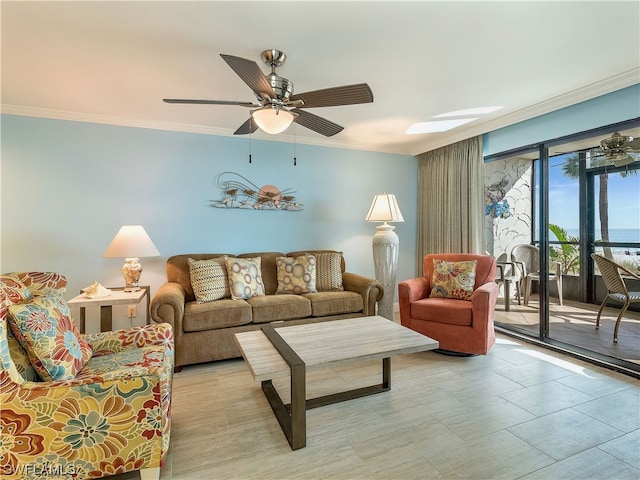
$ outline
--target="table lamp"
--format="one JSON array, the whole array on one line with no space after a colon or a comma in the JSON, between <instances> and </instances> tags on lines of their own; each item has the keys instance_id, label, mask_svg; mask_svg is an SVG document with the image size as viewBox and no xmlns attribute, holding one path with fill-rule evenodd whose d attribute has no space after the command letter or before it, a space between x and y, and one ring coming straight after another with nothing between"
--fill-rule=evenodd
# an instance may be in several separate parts
<instances>
[{"instance_id":1,"label":"table lamp","mask_svg":"<svg viewBox=\"0 0 640 480\"><path fill-rule=\"evenodd\" d=\"M124 225L120 229L102 256L108 258L125 258L125 262L121 269L126 285L124 291L129 292L140 290L139 281L142 271L142 266L139 261L139 257L152 257L159 256L160 253L144 229L142 225Z\"/></svg>"},{"instance_id":2,"label":"table lamp","mask_svg":"<svg viewBox=\"0 0 640 480\"><path fill-rule=\"evenodd\" d=\"M395 292L396 275L399 249L399 238L394 231L394 227L386 222L405 222L394 194L376 194L365 220L369 222L385 222L377 227L377 231L372 240L373 253L376 279L383 285L384 293L383 297L378 304L378 314L390 320L394 320L393 303Z\"/></svg>"}]
</instances>

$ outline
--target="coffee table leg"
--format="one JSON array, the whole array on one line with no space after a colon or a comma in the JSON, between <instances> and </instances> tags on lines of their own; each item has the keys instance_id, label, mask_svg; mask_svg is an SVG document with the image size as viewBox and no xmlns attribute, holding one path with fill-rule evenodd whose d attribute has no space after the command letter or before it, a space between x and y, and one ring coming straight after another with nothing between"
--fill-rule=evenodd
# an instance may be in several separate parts
<instances>
[{"instance_id":1,"label":"coffee table leg","mask_svg":"<svg viewBox=\"0 0 640 480\"><path fill-rule=\"evenodd\" d=\"M382 383L310 399L306 399L306 365L302 360L278 334L271 326L263 326L262 330L288 365L291 373L290 380L291 404L285 405L271 380L262 380L262 389L292 449L296 450L306 446L306 410L343 401L362 397L390 390L391 384L391 358L387 357L382 359Z\"/></svg>"},{"instance_id":2,"label":"coffee table leg","mask_svg":"<svg viewBox=\"0 0 640 480\"><path fill-rule=\"evenodd\" d=\"M293 450L306 446L306 370L304 365L300 366L291 366L291 402L290 406L291 422L291 438L289 442Z\"/></svg>"},{"instance_id":3,"label":"coffee table leg","mask_svg":"<svg viewBox=\"0 0 640 480\"><path fill-rule=\"evenodd\" d=\"M306 374L304 365L291 365L291 404L285 405L270 379L262 382L262 389L293 451L306 446Z\"/></svg>"},{"instance_id":4,"label":"coffee table leg","mask_svg":"<svg viewBox=\"0 0 640 480\"><path fill-rule=\"evenodd\" d=\"M285 405L271 381L267 380L262 382L262 388L287 439L293 451L306 446L306 412L307 408L306 397L306 367L303 361L279 335L272 326L263 326L262 331L271 342L290 368L290 383L291 401L290 405Z\"/></svg>"},{"instance_id":5,"label":"coffee table leg","mask_svg":"<svg viewBox=\"0 0 640 480\"><path fill-rule=\"evenodd\" d=\"M382 384L382 391L386 391L390 389L391 385L391 367L390 356L382 359L382 368L383 372L382 373L383 377Z\"/></svg>"}]
</instances>

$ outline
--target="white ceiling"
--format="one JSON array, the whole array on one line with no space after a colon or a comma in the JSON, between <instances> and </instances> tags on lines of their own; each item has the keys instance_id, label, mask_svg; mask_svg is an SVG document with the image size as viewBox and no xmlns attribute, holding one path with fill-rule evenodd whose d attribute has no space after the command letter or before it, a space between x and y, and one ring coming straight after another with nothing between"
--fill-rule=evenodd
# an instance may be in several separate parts
<instances>
[{"instance_id":1,"label":"white ceiling","mask_svg":"<svg viewBox=\"0 0 640 480\"><path fill-rule=\"evenodd\" d=\"M161 102L164 97L254 101L253 93L218 55L224 53L255 60L267 72L259 57L262 50L276 48L287 53L287 61L277 72L295 83L295 93L367 81L374 93L374 104L312 109L308 110L344 126L344 131L329 139L297 125L294 131L297 142L413 155L640 82L640 1L505 2L457 1L371 2L212 2L1 2L2 29L2 113L225 135L231 135L248 117L248 109L235 106L171 105ZM405 135L410 124L431 120L434 115L468 108L500 105L504 109L446 133ZM257 132L253 137L293 141L293 127L276 137Z\"/></svg>"}]
</instances>

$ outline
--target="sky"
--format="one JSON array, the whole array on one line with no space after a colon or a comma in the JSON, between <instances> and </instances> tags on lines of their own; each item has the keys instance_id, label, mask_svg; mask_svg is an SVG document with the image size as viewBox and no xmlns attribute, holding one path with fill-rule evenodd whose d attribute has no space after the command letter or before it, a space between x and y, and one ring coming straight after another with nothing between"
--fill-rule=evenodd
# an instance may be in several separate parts
<instances>
[{"instance_id":1,"label":"sky","mask_svg":"<svg viewBox=\"0 0 640 480\"><path fill-rule=\"evenodd\" d=\"M579 229L579 216L578 185L577 180L573 180L565 176L561 166L563 162L562 156L550 158L549 179L549 223L556 224L568 231ZM623 178L620 174L610 174L608 184L609 214L609 229L633 229L640 230L640 170L636 170L637 174L630 174ZM599 232L600 224L596 213L596 227ZM597 196L599 189L599 185L596 179L595 191ZM640 242L640 237L629 241Z\"/></svg>"}]
</instances>

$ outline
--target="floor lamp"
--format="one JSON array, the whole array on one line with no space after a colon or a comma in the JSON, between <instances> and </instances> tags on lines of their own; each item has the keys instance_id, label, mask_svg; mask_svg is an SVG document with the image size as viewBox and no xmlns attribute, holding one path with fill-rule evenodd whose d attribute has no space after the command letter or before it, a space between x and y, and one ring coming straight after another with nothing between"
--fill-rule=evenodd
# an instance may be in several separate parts
<instances>
[{"instance_id":1,"label":"floor lamp","mask_svg":"<svg viewBox=\"0 0 640 480\"><path fill-rule=\"evenodd\" d=\"M378 303L378 314L390 320L394 320L393 302L395 294L397 265L399 249L399 238L394 231L394 227L386 222L404 222L404 220L394 194L376 194L365 220L369 222L385 222L377 227L377 231L372 240L373 253L376 279L384 286L384 296Z\"/></svg>"}]
</instances>

